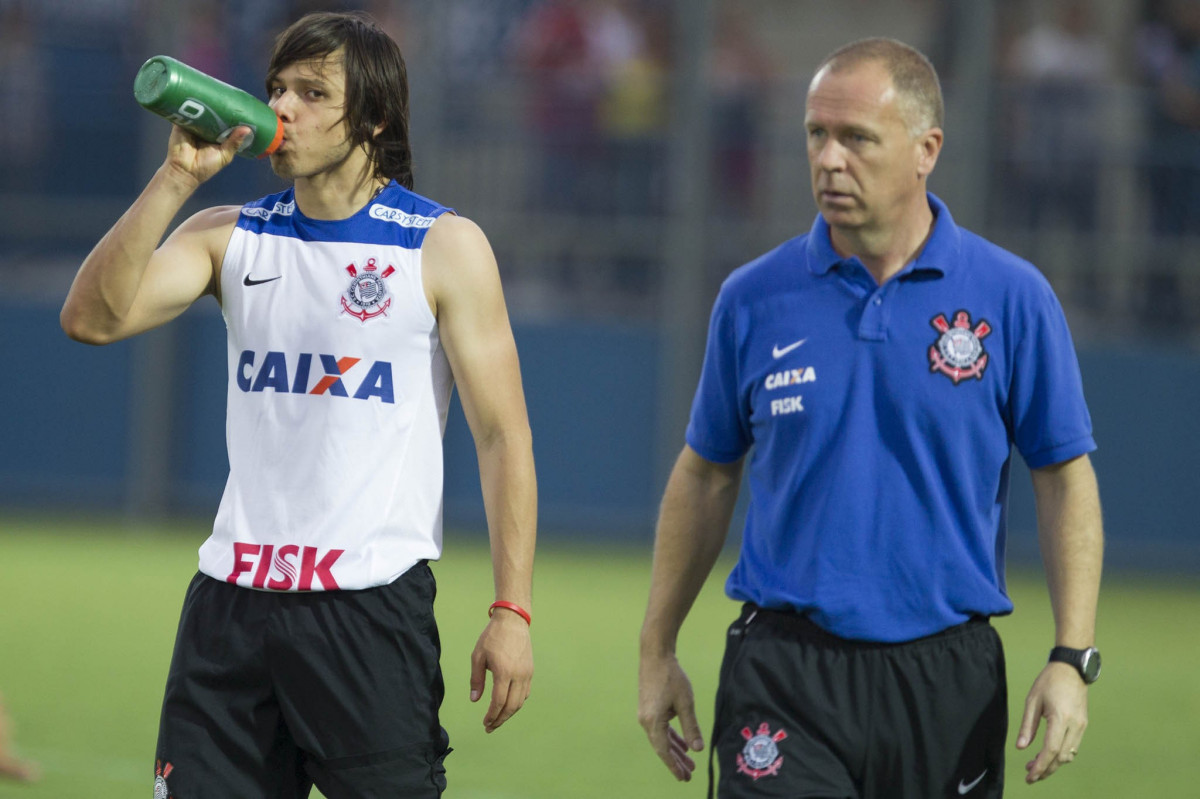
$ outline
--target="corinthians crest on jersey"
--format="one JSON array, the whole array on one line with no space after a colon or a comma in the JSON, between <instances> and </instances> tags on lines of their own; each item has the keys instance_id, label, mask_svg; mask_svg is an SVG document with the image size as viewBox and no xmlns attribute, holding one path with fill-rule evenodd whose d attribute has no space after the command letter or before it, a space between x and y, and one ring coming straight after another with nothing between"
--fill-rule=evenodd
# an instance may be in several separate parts
<instances>
[{"instance_id":1,"label":"corinthians crest on jersey","mask_svg":"<svg viewBox=\"0 0 1200 799\"><path fill-rule=\"evenodd\" d=\"M953 323L948 322L944 314L938 314L930 320L930 324L941 334L928 351L931 371L944 373L956 385L970 378L982 380L989 358L981 341L992 332L992 326L982 318L973 327L970 314L964 310L958 310L955 315Z\"/></svg>"},{"instance_id":2,"label":"corinthians crest on jersey","mask_svg":"<svg viewBox=\"0 0 1200 799\"><path fill-rule=\"evenodd\" d=\"M374 258L369 258L361 271L354 263L345 268L351 279L348 287L340 298L341 312L357 318L364 324L370 319L387 315L392 300L386 281L395 271L394 267L389 265L381 271Z\"/></svg>"}]
</instances>

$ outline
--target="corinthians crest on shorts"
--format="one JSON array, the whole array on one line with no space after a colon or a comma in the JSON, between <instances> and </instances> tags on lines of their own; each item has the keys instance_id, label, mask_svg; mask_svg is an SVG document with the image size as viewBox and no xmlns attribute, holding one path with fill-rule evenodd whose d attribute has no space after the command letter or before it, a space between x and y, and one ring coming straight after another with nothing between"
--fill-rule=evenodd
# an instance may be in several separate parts
<instances>
[{"instance_id":1,"label":"corinthians crest on shorts","mask_svg":"<svg viewBox=\"0 0 1200 799\"><path fill-rule=\"evenodd\" d=\"M154 799L169 799L172 795L167 783L167 779L170 775L173 769L172 763L168 762L164 765L161 760L156 760L155 772L154 795Z\"/></svg>"},{"instance_id":2,"label":"corinthians crest on shorts","mask_svg":"<svg viewBox=\"0 0 1200 799\"><path fill-rule=\"evenodd\" d=\"M736 759L738 773L746 774L756 781L761 777L777 775L785 759L779 754L778 743L788 736L782 728L771 734L768 723L761 723L756 732L752 733L750 727L744 727L741 733L746 742Z\"/></svg>"},{"instance_id":3,"label":"corinthians crest on shorts","mask_svg":"<svg viewBox=\"0 0 1200 799\"><path fill-rule=\"evenodd\" d=\"M935 343L928 350L931 371L942 373L951 379L955 385L972 377L981 380L989 359L981 341L992 332L991 324L982 319L972 327L970 314L964 310L960 310L955 314L953 323L949 323L944 314L939 314L930 320L931 325L941 334Z\"/></svg>"},{"instance_id":4,"label":"corinthians crest on shorts","mask_svg":"<svg viewBox=\"0 0 1200 799\"><path fill-rule=\"evenodd\" d=\"M362 323L382 315L387 315L392 299L385 280L396 271L391 265L380 271L374 258L369 258L366 265L361 272L353 263L347 266L346 271L351 277L350 284L341 297L341 312L359 319Z\"/></svg>"}]
</instances>

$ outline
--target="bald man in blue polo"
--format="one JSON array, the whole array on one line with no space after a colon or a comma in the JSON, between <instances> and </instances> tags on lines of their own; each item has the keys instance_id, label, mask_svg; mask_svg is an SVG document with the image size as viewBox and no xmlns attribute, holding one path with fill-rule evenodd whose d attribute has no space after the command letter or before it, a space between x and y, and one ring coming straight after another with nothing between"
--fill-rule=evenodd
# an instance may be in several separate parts
<instances>
[{"instance_id":1,"label":"bald man in blue polo","mask_svg":"<svg viewBox=\"0 0 1200 799\"><path fill-rule=\"evenodd\" d=\"M1053 290L1034 266L958 226L944 203L926 189L943 143L943 105L936 72L921 53L892 39L869 39L847 45L823 61L809 87L805 118L813 190L819 213L811 229L737 270L723 284L711 316L705 360L681 454L668 482L658 526L650 597L641 639L639 718L655 749L677 779L690 780L703 743L690 685L673 652L679 628L722 547L745 468L751 494L741 550L725 591L744 606L728 635L715 710L709 785L722 797L1000 797L1003 791L1008 691L1002 645L988 618L1012 612L1004 571L1009 470L1014 451L1031 467L1055 626L1051 656L1029 693L1015 746L1028 748L1045 718L1042 748L1026 765L1027 782L1042 780L1076 757L1087 721L1087 687L1100 673L1094 637L1103 543L1097 486L1088 455L1095 447L1071 335Z\"/></svg>"}]
</instances>

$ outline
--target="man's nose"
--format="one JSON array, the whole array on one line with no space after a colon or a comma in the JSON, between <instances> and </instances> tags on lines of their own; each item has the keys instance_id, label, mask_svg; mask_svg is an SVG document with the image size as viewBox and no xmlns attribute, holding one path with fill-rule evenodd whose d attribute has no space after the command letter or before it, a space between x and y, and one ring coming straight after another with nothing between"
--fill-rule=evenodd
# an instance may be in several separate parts
<instances>
[{"instance_id":1,"label":"man's nose","mask_svg":"<svg viewBox=\"0 0 1200 799\"><path fill-rule=\"evenodd\" d=\"M296 95L290 91L285 90L282 94L276 96L270 101L269 105L276 113L280 118L286 121L291 121L294 108L294 103L296 99Z\"/></svg>"},{"instance_id":2,"label":"man's nose","mask_svg":"<svg viewBox=\"0 0 1200 799\"><path fill-rule=\"evenodd\" d=\"M814 152L813 157L814 164L823 170L832 172L844 170L845 166L845 154L844 149L837 141L830 139L823 143L821 147Z\"/></svg>"}]
</instances>

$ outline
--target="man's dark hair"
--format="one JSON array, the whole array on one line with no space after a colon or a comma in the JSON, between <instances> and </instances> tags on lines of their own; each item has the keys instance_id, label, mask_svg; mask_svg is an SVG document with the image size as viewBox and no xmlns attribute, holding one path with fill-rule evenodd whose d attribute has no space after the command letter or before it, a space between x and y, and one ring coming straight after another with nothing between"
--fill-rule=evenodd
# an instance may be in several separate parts
<instances>
[{"instance_id":1,"label":"man's dark hair","mask_svg":"<svg viewBox=\"0 0 1200 799\"><path fill-rule=\"evenodd\" d=\"M886 38L869 38L852 42L838 49L825 58L817 68L817 73L827 66L834 72L839 72L869 61L880 62L890 75L912 133L916 134L933 127L944 126L944 103L940 83L935 69L927 57L915 48L894 39Z\"/></svg>"},{"instance_id":2,"label":"man's dark hair","mask_svg":"<svg viewBox=\"0 0 1200 799\"><path fill-rule=\"evenodd\" d=\"M319 12L306 15L291 25L277 37L267 71L268 92L280 72L290 65L305 61L323 61L340 50L346 82L344 113L352 146L365 145L377 177L393 179L409 190L413 188L412 154L409 140L408 113L409 94L405 64L399 47L368 14L361 12ZM376 136L373 128L384 122L383 130Z\"/></svg>"}]
</instances>

